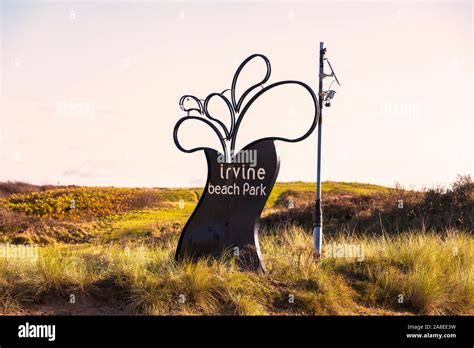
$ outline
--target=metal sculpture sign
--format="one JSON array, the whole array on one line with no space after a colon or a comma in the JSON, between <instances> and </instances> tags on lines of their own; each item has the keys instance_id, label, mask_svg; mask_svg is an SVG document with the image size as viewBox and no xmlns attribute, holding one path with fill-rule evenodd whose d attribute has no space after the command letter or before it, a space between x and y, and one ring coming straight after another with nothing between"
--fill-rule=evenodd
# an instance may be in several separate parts
<instances>
[{"instance_id":1,"label":"metal sculpture sign","mask_svg":"<svg viewBox=\"0 0 474 348\"><path fill-rule=\"evenodd\" d=\"M182 96L179 107L188 114L177 121L174 130L174 142L181 151L188 153L204 150L208 167L207 182L202 195L194 211L184 227L179 240L176 255L178 261L188 258L195 259L203 257L219 257L226 255L236 257L239 264L243 267L254 270L266 270L261 255L258 234L258 220L277 179L280 163L275 141L294 142L302 141L312 133L318 122L320 108L316 95L308 85L302 82L293 80L280 81L264 86L270 77L271 69L269 60L261 54L254 54L246 59L237 69L230 88L230 99L222 93L211 93L203 100L191 95ZM312 122L304 134L294 139L279 137L266 137L253 141L235 153L236 140L241 123L247 112L260 97L269 91L283 85L297 85L310 99L313 108ZM181 125L190 121L203 123L210 127L219 139L222 149L216 150L209 147L197 147L190 149L185 149L178 140L178 132ZM263 79L246 90L239 98L236 94L236 86L242 70L253 59L262 59L266 66L266 73ZM209 112L209 103L214 98L218 98L227 105L231 121L229 127Z\"/></svg>"}]
</instances>

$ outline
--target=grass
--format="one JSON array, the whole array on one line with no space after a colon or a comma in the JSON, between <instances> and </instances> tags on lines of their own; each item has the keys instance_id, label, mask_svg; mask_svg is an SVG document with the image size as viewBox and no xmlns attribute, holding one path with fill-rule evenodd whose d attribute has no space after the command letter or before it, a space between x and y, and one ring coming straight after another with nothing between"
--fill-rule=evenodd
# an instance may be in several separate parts
<instances>
[{"instance_id":1,"label":"grass","mask_svg":"<svg viewBox=\"0 0 474 348\"><path fill-rule=\"evenodd\" d=\"M0 205L12 211L49 219L77 221L105 217L116 214L139 209L157 208L162 207L164 202L169 203L181 203L187 205L197 204L202 191L198 189L159 189L137 188L93 187L52 187L43 191L37 191L13 193L0 200ZM3 184L0 183L0 190ZM20 186L23 190L25 186Z\"/></svg>"},{"instance_id":2,"label":"grass","mask_svg":"<svg viewBox=\"0 0 474 348\"><path fill-rule=\"evenodd\" d=\"M419 314L472 314L474 302L474 289L472 284L474 243L470 236L460 231L450 231L443 236L428 233L402 234L395 237L353 237L343 234L326 241L327 245L363 245L364 255L363 261L352 258L324 257L321 262L314 261L311 236L301 228L291 226L265 232L261 239L262 250L268 269L268 273L252 273L239 269L232 259L212 260L204 259L196 263L186 262L177 265L173 259L177 234L168 234L157 244L151 244L146 239L126 247L115 244L58 245L39 247L38 258L0 258L0 307L7 313L18 312L32 303L44 301L52 296L66 301L72 293L80 299L119 301L128 313L155 315L197 315L201 314L220 315L238 314L243 315L293 314L300 315L382 314L400 312ZM403 302L398 301L403 294Z\"/></svg>"},{"instance_id":3,"label":"grass","mask_svg":"<svg viewBox=\"0 0 474 348\"><path fill-rule=\"evenodd\" d=\"M367 304L374 304L378 303L395 308L402 308L420 314L450 315L472 312L474 303L474 285L472 281L474 274L474 241L470 234L448 229L444 235L417 231L413 231L395 236L382 235L374 238L365 236L351 237L346 235L338 238L338 243L363 245L365 253L363 262L348 263L334 258L328 260L335 269L354 278L354 286L361 292L363 302Z\"/></svg>"},{"instance_id":4,"label":"grass","mask_svg":"<svg viewBox=\"0 0 474 348\"><path fill-rule=\"evenodd\" d=\"M253 273L240 269L231 257L218 260L205 259L177 264L173 259L180 231L202 195L202 189L134 189L37 186L21 183L7 183L0 185L3 197L0 203L0 242L37 248L37 258L0 254L0 314L30 314L35 305L66 307L72 294L82 303L105 304L125 314L154 315L332 315L426 314L431 315L474 314L473 266L474 242L472 234L473 185L471 179L462 179L450 190L408 191L358 183L323 182L325 223L325 249L321 260L314 259L310 226L315 183L277 183L268 201L261 224L260 243L268 273ZM74 196L77 211L65 210L64 205ZM294 209L287 209L290 200L296 204ZM70 314L76 313L76 307L70 305ZM401 198L405 208L397 207ZM120 203L114 207L114 198ZM4 243L0 252L6 251Z\"/></svg>"},{"instance_id":5,"label":"grass","mask_svg":"<svg viewBox=\"0 0 474 348\"><path fill-rule=\"evenodd\" d=\"M24 193L14 193L1 200L0 205L9 209L15 212L23 213L43 218L50 218L58 220L70 220L75 221L106 216L112 214L135 209L139 209L154 206L159 206L162 200L161 191L152 189L124 188L100 187L61 187L43 191L36 191Z\"/></svg>"},{"instance_id":6,"label":"grass","mask_svg":"<svg viewBox=\"0 0 474 348\"><path fill-rule=\"evenodd\" d=\"M358 183L350 183L326 181L322 183L322 191L326 192L354 194L369 194L387 192L391 189L389 188L377 185ZM314 197L314 194L316 187L315 183L301 182L289 182L281 183L276 183L268 200L265 208L273 208L277 204L280 197L287 191L291 191L301 193L309 193L308 197Z\"/></svg>"},{"instance_id":7,"label":"grass","mask_svg":"<svg viewBox=\"0 0 474 348\"><path fill-rule=\"evenodd\" d=\"M43 218L51 218L59 220L70 220L77 221L83 219L91 219L134 210L155 207L161 207L162 202L183 203L189 205L196 204L203 193L201 188L178 188L174 189L160 188L151 189L145 188L86 187L72 186L37 186L24 183L0 183L0 196L5 196L0 201L0 205L16 212L32 215ZM323 186L323 191L330 192L343 192L359 194L368 194L374 192L385 192L387 188L380 186L366 184L325 182ZM267 208L273 207L282 193L289 190L300 192L313 192L316 184L301 182L291 182L289 183L276 183L267 203ZM74 202L74 208L71 208L71 202Z\"/></svg>"},{"instance_id":8,"label":"grass","mask_svg":"<svg viewBox=\"0 0 474 348\"><path fill-rule=\"evenodd\" d=\"M131 211L126 213L113 215L101 220L99 224L99 231L96 233L103 242L114 240L133 239L159 234L163 232L163 228L173 227L176 229L184 225L194 209L196 205L195 203L188 203L181 205L175 203L171 203L159 209L151 209Z\"/></svg>"},{"instance_id":9,"label":"grass","mask_svg":"<svg viewBox=\"0 0 474 348\"><path fill-rule=\"evenodd\" d=\"M471 231L474 229L474 184L469 176L461 176L448 188L437 188L421 191L411 191L400 188L389 189L367 193L341 193L342 188L350 184L344 183L338 183L337 190L328 192L323 195L323 210L326 233L332 234L345 229L362 234L395 233L407 232L411 230L433 230L441 232L448 228ZM309 228L312 226L314 210L314 192L287 189L278 196L272 209L267 209L262 216L262 224L271 226L289 222ZM354 191L358 192L358 186L354 185Z\"/></svg>"},{"instance_id":10,"label":"grass","mask_svg":"<svg viewBox=\"0 0 474 348\"><path fill-rule=\"evenodd\" d=\"M202 193L202 189L194 188L178 188L174 189L160 188L149 189L145 188L86 187L74 186L39 186L16 182L0 183L0 220L0 241L19 244L85 243L98 239L105 242L140 238L162 233L163 225L167 229L172 228L176 230L185 223L198 201ZM263 216L277 212L286 207L288 200L294 200L297 207L313 200L315 183L291 182L276 184L267 202ZM355 195L371 194L377 190L384 192L390 189L369 184L325 182L322 189L327 192L351 192ZM74 199L74 208L69 207Z\"/></svg>"}]
</instances>

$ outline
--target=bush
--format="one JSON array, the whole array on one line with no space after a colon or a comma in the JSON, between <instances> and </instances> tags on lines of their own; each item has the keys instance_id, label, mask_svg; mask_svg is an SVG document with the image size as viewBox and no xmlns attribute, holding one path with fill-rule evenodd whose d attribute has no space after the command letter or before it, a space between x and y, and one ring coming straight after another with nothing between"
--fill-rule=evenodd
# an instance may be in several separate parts
<instances>
[{"instance_id":1,"label":"bush","mask_svg":"<svg viewBox=\"0 0 474 348\"><path fill-rule=\"evenodd\" d=\"M91 219L129 210L158 206L162 202L161 191L152 189L126 188L82 187L75 187L73 188L62 188L40 192L32 192L24 194L12 194L5 199L2 205L14 211L37 216L43 218L50 218L60 220L64 219L68 220Z\"/></svg>"},{"instance_id":2,"label":"bush","mask_svg":"<svg viewBox=\"0 0 474 348\"><path fill-rule=\"evenodd\" d=\"M399 188L380 193L355 195L343 194L325 193L323 197L323 211L325 232L330 234L342 230L357 231L357 233L379 234L386 233L398 233L411 230L420 229L424 231L431 230L442 232L449 228L463 229L471 233L474 227L474 185L470 176L460 176L456 182L447 190L439 188L426 190L421 192L406 190ZM314 202L297 200L294 209L289 209L284 205L280 204L280 208L266 216L262 221L263 226L274 227L284 223L295 224L311 230L313 224ZM281 194L281 202L288 197L298 197L291 193Z\"/></svg>"}]
</instances>

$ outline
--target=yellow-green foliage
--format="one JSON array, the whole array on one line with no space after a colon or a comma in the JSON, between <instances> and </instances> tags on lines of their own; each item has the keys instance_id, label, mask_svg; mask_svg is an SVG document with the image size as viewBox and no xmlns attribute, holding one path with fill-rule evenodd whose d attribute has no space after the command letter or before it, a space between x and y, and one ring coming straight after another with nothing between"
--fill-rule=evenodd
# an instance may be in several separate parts
<instances>
[{"instance_id":1,"label":"yellow-green foliage","mask_svg":"<svg viewBox=\"0 0 474 348\"><path fill-rule=\"evenodd\" d=\"M390 189L386 187L376 185L359 183L350 183L326 181L322 183L322 191L325 192L344 193L351 194L370 194L388 192ZM279 197L286 191L315 192L316 188L316 184L307 182L279 182L276 183L268 200L265 207L269 208L274 207Z\"/></svg>"},{"instance_id":2,"label":"yellow-green foliage","mask_svg":"<svg viewBox=\"0 0 474 348\"><path fill-rule=\"evenodd\" d=\"M150 189L126 188L96 187L69 187L39 192L34 192L23 194L13 194L9 196L3 201L2 205L14 211L33 215L45 218L52 218L60 220L66 218L73 220L86 217L100 217L135 208L142 208L148 204L155 204L161 201L161 191ZM74 207L70 206L74 200Z\"/></svg>"},{"instance_id":3,"label":"yellow-green foliage","mask_svg":"<svg viewBox=\"0 0 474 348\"><path fill-rule=\"evenodd\" d=\"M305 231L291 226L266 233L261 239L263 256L268 269L267 273L244 272L231 260L202 260L198 262L175 263L174 258L177 236L170 235L162 239L159 244L151 244L146 241L128 245L60 245L40 247L38 259L0 257L0 307L7 313L20 311L32 302L48 299L53 295L60 301L67 301L69 294L76 294L79 298L121 301L130 313L159 315L234 314L243 315L287 314L308 315L343 314L384 314L399 311L420 314L464 314L472 312L474 291L472 283L474 244L471 236L454 230L443 237L420 232L394 237L357 237L342 235L326 241L328 247L332 243L362 245L364 251L362 260L351 258L335 258L323 253L323 260L315 261L312 249L312 237ZM404 303L398 303L400 293L404 296Z\"/></svg>"},{"instance_id":4,"label":"yellow-green foliage","mask_svg":"<svg viewBox=\"0 0 474 348\"><path fill-rule=\"evenodd\" d=\"M168 229L173 228L177 234L177 229L182 227L191 214L195 207L195 203L188 203L181 205L175 203L165 205L159 209L150 209L133 211L109 216L101 220L99 224L100 228L100 236L103 241L117 240L122 239L136 239L145 236L150 236L158 232L162 232L163 228Z\"/></svg>"},{"instance_id":5,"label":"yellow-green foliage","mask_svg":"<svg viewBox=\"0 0 474 348\"><path fill-rule=\"evenodd\" d=\"M171 189L165 188L167 189L161 189L160 193L160 197L165 201L170 202L178 202L182 199L184 203L197 203L197 202L201 196L203 190L200 187L199 189L193 188L181 188Z\"/></svg>"},{"instance_id":6,"label":"yellow-green foliage","mask_svg":"<svg viewBox=\"0 0 474 348\"><path fill-rule=\"evenodd\" d=\"M16 194L12 194L0 201L0 205L17 212L33 215L44 218L76 220L84 218L93 218L102 217L130 210L161 206L162 202L183 203L189 206L197 203L202 193L202 189L191 188L163 189L96 187L62 187L44 191ZM389 189L380 186L355 183L346 183L324 182L322 186L323 191L342 192L361 194L368 194L378 192L384 192ZM286 191L290 190L298 192L313 192L315 188L315 183L293 182L291 183L277 183L274 188L267 202L266 207L273 207L280 196ZM74 199L75 208L71 208L71 203Z\"/></svg>"},{"instance_id":7,"label":"yellow-green foliage","mask_svg":"<svg viewBox=\"0 0 474 348\"><path fill-rule=\"evenodd\" d=\"M134 228L159 222L170 221L174 221L182 223L186 222L195 207L194 202L189 204L184 204L181 208L178 204L167 205L159 209L138 210L116 215L111 215L103 220L113 223L112 228L116 229L129 228Z\"/></svg>"}]
</instances>

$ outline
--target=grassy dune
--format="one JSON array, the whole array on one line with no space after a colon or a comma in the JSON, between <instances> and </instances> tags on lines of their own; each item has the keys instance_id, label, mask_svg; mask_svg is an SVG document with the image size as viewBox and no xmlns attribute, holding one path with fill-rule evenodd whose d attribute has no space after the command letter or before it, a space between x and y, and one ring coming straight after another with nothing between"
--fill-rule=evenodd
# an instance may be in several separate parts
<instances>
[{"instance_id":1,"label":"grassy dune","mask_svg":"<svg viewBox=\"0 0 474 348\"><path fill-rule=\"evenodd\" d=\"M223 315L321 315L474 314L473 260L474 242L472 235L473 185L470 178L464 178L447 190L434 190L421 192L354 183L324 183L326 229L323 258L315 261L312 250L311 221L314 183L277 183L265 208L260 241L268 273L253 273L238 268L230 255L222 260L205 260L175 264L174 254L180 232L202 194L202 189L134 189L38 186L14 183L0 184L0 242L6 243L0 247L0 314L110 314L193 315L200 314ZM33 256L6 254L6 249L25 248L33 252ZM70 199L75 201L75 208L70 208ZM401 199L404 204L403 210L398 207ZM295 208L288 208L291 200Z\"/></svg>"},{"instance_id":2,"label":"grassy dune","mask_svg":"<svg viewBox=\"0 0 474 348\"><path fill-rule=\"evenodd\" d=\"M117 245L60 245L41 247L38 251L38 259L0 259L0 306L5 313L20 313L30 304L53 300L67 306L73 314L75 305L69 303L72 294L80 301L106 301L119 303L124 313L157 315L170 314L230 314L253 315L280 314L311 315L378 314L411 313L416 314L471 314L474 303L473 270L474 240L460 231L449 231L443 236L426 233L406 234L395 237L354 237L342 235L326 240L326 253L332 253L332 245L355 245L363 248L363 257L324 257L321 262L315 262L312 252L312 242L309 232L295 227L288 227L265 233L261 241L264 258L268 268L267 274L241 271L232 260L203 260L197 263L176 264L173 259L177 234L170 234L156 245L147 240L129 247Z\"/></svg>"},{"instance_id":3,"label":"grassy dune","mask_svg":"<svg viewBox=\"0 0 474 348\"><path fill-rule=\"evenodd\" d=\"M155 225L170 224L183 225L195 207L202 193L203 188L179 188L175 189L157 188L152 189L142 188L89 187L67 186L38 186L21 183L0 183L0 242L20 244L83 243L95 240L133 238L152 233ZM303 204L313 200L315 187L314 183L295 182L291 183L277 183L266 205L266 210L270 211L278 207L284 200L292 197ZM370 194L374 192L386 192L387 188L366 184L325 182L322 189L327 192L362 194Z\"/></svg>"}]
</instances>

